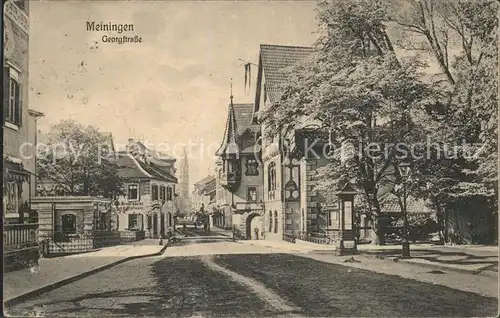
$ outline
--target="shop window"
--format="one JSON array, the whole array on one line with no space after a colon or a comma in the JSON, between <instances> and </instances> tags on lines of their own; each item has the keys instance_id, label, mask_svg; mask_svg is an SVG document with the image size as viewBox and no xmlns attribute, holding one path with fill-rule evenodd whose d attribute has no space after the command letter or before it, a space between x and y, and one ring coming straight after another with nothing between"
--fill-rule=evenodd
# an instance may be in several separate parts
<instances>
[{"instance_id":1,"label":"shop window","mask_svg":"<svg viewBox=\"0 0 500 318\"><path fill-rule=\"evenodd\" d=\"M131 230L140 230L139 219L139 214L129 214L128 217L128 229Z\"/></svg>"}]
</instances>

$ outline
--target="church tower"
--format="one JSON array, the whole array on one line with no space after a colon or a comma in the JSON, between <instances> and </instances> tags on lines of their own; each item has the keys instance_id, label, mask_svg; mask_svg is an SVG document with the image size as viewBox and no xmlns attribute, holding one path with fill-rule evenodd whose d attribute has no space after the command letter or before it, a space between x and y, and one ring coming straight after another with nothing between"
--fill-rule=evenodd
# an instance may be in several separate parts
<instances>
[{"instance_id":1,"label":"church tower","mask_svg":"<svg viewBox=\"0 0 500 318\"><path fill-rule=\"evenodd\" d=\"M190 213L191 209L189 189L189 165L187 155L185 147L183 157L181 161L180 167L179 182L179 188L180 206L181 214L186 215Z\"/></svg>"}]
</instances>

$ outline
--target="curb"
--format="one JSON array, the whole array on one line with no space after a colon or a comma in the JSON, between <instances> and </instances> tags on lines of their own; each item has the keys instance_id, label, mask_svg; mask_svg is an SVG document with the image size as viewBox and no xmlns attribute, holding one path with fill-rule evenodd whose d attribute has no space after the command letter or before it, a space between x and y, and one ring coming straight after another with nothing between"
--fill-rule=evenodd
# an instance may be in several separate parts
<instances>
[{"instance_id":1,"label":"curb","mask_svg":"<svg viewBox=\"0 0 500 318\"><path fill-rule=\"evenodd\" d=\"M497 279L498 275L496 272L479 270L473 270L458 268L449 267L444 265L437 264L431 263L426 263L414 262L410 259L400 259L396 257L389 257L377 255L375 253L367 252L358 252L359 254L365 256L382 260L390 261L398 263L405 263L431 269L446 270L455 272L481 276L485 276Z\"/></svg>"},{"instance_id":2,"label":"curb","mask_svg":"<svg viewBox=\"0 0 500 318\"><path fill-rule=\"evenodd\" d=\"M171 241L167 241L160 251L154 253L127 257L105 265L91 270L86 272L81 273L71 277L66 278L56 282L39 288L28 292L24 294L14 297L3 302L4 307L10 307L25 301L28 299L32 298L69 284L87 277L102 271L132 260L143 258L158 256L162 255L165 251Z\"/></svg>"}]
</instances>

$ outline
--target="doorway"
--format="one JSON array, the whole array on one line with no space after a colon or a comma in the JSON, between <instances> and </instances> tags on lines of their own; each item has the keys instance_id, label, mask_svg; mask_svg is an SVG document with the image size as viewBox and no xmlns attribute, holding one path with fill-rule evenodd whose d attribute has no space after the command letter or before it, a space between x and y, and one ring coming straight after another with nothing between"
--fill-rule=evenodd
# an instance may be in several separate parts
<instances>
[{"instance_id":1,"label":"doorway","mask_svg":"<svg viewBox=\"0 0 500 318\"><path fill-rule=\"evenodd\" d=\"M261 239L262 225L262 217L257 213L252 213L247 217L246 222L246 236L248 240L256 240Z\"/></svg>"}]
</instances>

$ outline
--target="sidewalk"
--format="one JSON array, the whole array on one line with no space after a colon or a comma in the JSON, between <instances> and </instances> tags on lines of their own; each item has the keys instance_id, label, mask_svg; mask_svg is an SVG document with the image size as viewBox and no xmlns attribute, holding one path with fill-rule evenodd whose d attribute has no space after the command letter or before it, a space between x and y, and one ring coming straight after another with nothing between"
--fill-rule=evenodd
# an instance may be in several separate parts
<instances>
[{"instance_id":1,"label":"sidewalk","mask_svg":"<svg viewBox=\"0 0 500 318\"><path fill-rule=\"evenodd\" d=\"M307 244L291 243L284 241L259 240L239 240L238 243L260 246L282 249L299 253L311 253L317 251L329 251L333 252L335 247L326 245L314 244Z\"/></svg>"},{"instance_id":2,"label":"sidewalk","mask_svg":"<svg viewBox=\"0 0 500 318\"><path fill-rule=\"evenodd\" d=\"M98 251L54 258L44 258L40 259L38 267L9 272L4 274L3 278L4 282L3 297L4 302L11 302L59 287L113 266L128 260L161 254L167 247L167 242L162 246L158 244L158 239L148 239L127 244L103 248Z\"/></svg>"},{"instance_id":3,"label":"sidewalk","mask_svg":"<svg viewBox=\"0 0 500 318\"><path fill-rule=\"evenodd\" d=\"M473 246L469 247L455 246L442 246L427 244L415 244L410 246L412 259L401 259L401 245L393 245L378 246L374 245L364 244L358 246L359 254L369 257L403 263L409 263L429 268L448 270L473 274L480 274L496 279L498 276L498 248L489 246ZM335 247L318 244L291 243L284 241L250 240L248 241L237 241L241 243L270 247L305 254L333 254Z\"/></svg>"},{"instance_id":4,"label":"sidewalk","mask_svg":"<svg viewBox=\"0 0 500 318\"><path fill-rule=\"evenodd\" d=\"M399 276L400 277L443 286L488 297L498 298L498 280L487 276L451 271L443 272L445 271L434 270L414 264L395 262L390 262L365 255L345 256L319 255L321 254L297 254L300 256L323 262L328 263L346 266L345 275L356 275L356 271L365 270L382 274Z\"/></svg>"},{"instance_id":5,"label":"sidewalk","mask_svg":"<svg viewBox=\"0 0 500 318\"><path fill-rule=\"evenodd\" d=\"M381 259L386 259L399 262L411 263L439 269L446 269L475 274L485 275L496 278L498 274L498 248L491 246L450 246L423 244L411 244L410 249L411 259L401 259L401 245L395 245L378 246L370 245L359 245L358 249L360 253L368 256L372 256Z\"/></svg>"}]
</instances>

